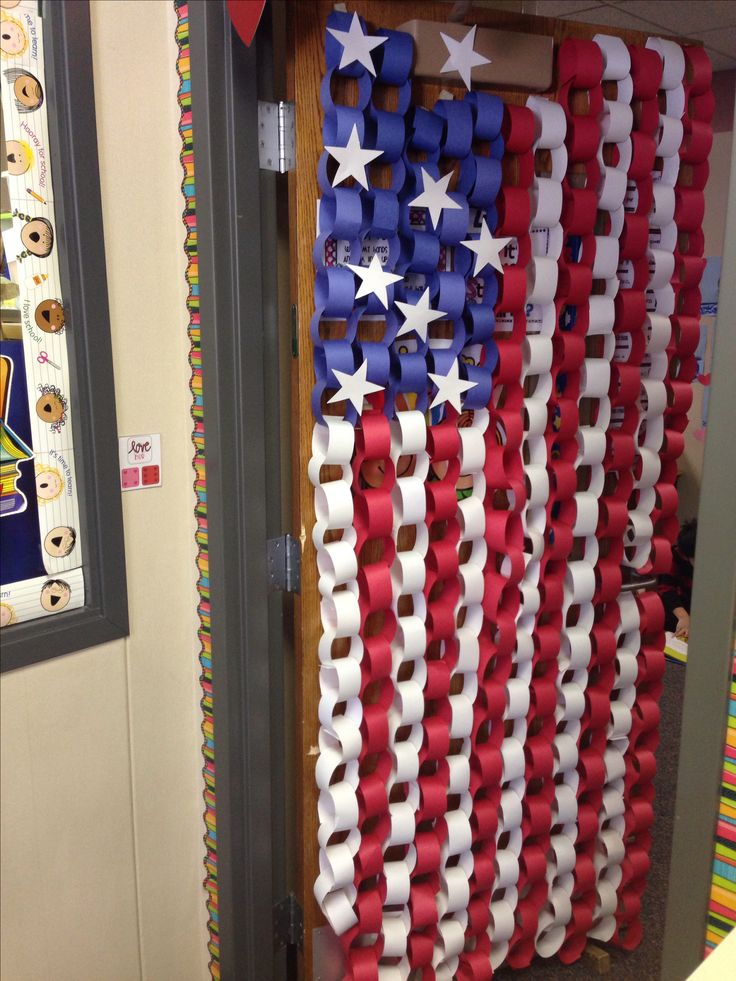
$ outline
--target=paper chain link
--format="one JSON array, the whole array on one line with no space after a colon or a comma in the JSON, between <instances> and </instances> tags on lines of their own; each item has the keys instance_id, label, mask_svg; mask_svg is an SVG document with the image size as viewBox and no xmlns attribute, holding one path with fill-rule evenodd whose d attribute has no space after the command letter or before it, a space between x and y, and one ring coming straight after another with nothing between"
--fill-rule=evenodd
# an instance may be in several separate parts
<instances>
[{"instance_id":1,"label":"paper chain link","mask_svg":"<svg viewBox=\"0 0 736 981\"><path fill-rule=\"evenodd\" d=\"M652 38L644 49L611 37L564 41L558 51L558 102L533 95L522 108L475 91L427 110L412 104L413 39L400 32L377 30L384 42L372 50L375 78L357 62L339 69L343 46L328 32L322 96L325 146L346 146L355 126L362 148L379 149L388 187L331 186L329 153L321 155L315 286L312 480L321 613L318 788L320 868L314 894L346 950L346 978L399 980L420 969L427 978L487 980L501 963L525 967L535 954L575 960L590 937L634 947L641 935L639 912L648 869L658 708L663 668L663 610L656 594L621 594L621 566L663 572L677 531L675 477L691 396L703 264L702 215L713 107L709 64L702 50ZM510 237L502 276L488 267L475 277L473 253L460 243L481 229L483 219L496 237ZM339 385L334 370L351 374L365 362L368 381L381 387L360 411L327 404ZM356 298L359 282L344 262L365 265L373 253L402 280L387 287L387 308L373 295ZM423 170L436 180L454 166L456 182L437 226L409 203L423 191ZM443 317L422 336L403 334L397 302L416 302L425 290ZM474 386L464 393L462 413L446 403L431 409L432 374L446 375L453 365ZM335 104L334 91L344 77L355 79L354 105ZM352 16L335 11L327 27L348 31ZM381 108L385 89L394 89L392 113Z\"/></svg>"}]
</instances>

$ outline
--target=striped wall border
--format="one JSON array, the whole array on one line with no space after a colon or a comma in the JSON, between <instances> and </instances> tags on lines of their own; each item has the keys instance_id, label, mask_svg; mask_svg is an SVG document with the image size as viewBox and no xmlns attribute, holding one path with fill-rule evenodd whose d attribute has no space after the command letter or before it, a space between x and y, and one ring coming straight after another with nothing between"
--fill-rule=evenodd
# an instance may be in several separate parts
<instances>
[{"instance_id":1,"label":"striped wall border","mask_svg":"<svg viewBox=\"0 0 736 981\"><path fill-rule=\"evenodd\" d=\"M728 722L724 752L724 764L721 783L719 811L716 831L712 879L707 918L705 956L709 954L729 933L736 925L736 644L735 640L730 693Z\"/></svg>"},{"instance_id":2,"label":"striped wall border","mask_svg":"<svg viewBox=\"0 0 736 981\"><path fill-rule=\"evenodd\" d=\"M205 867L206 875L203 883L207 893L210 969L211 978L220 980L218 912L216 815L212 683L207 505L205 457L205 436L203 416L199 299L198 253L192 121L188 4L187 0L173 0L177 21L175 36L178 48L177 71L179 78L178 101L181 112L179 128L182 144L180 157L183 171L182 188L184 199L183 221L186 233L184 247L187 260L186 276L188 287L187 307L189 315L188 335L190 344L189 362L191 367L190 390L192 394L194 492L196 500L195 506L199 605L198 603L202 700L201 698L204 770Z\"/></svg>"}]
</instances>

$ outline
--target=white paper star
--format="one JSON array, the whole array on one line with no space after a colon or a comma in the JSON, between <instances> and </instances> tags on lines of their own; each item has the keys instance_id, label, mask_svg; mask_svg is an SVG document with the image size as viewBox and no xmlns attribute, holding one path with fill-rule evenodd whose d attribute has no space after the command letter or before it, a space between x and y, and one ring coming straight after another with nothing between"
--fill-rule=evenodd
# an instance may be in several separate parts
<instances>
[{"instance_id":1,"label":"white paper star","mask_svg":"<svg viewBox=\"0 0 736 981\"><path fill-rule=\"evenodd\" d=\"M491 59L485 57L474 51L474 45L476 26L474 25L469 30L461 42L441 32L441 36L448 50L449 56L440 73L446 73L454 70L458 72L468 90L471 90L471 71L473 67L491 63Z\"/></svg>"},{"instance_id":2,"label":"white paper star","mask_svg":"<svg viewBox=\"0 0 736 981\"><path fill-rule=\"evenodd\" d=\"M386 42L387 38L383 37L370 36L363 33L357 13L354 13L348 32L327 27L328 32L334 36L343 46L343 51L339 67L341 69L356 61L365 66L374 77L376 73L370 52L375 48Z\"/></svg>"},{"instance_id":3,"label":"white paper star","mask_svg":"<svg viewBox=\"0 0 736 981\"><path fill-rule=\"evenodd\" d=\"M444 402L448 402L458 413L463 411L462 403L460 397L463 393L476 386L479 382L467 382L462 380L457 361L453 361L449 371L444 375L433 375L431 371L426 372L437 387L437 393L429 409L433 409Z\"/></svg>"},{"instance_id":4,"label":"white paper star","mask_svg":"<svg viewBox=\"0 0 736 981\"><path fill-rule=\"evenodd\" d=\"M351 176L367 190L369 189L365 170L367 164L383 154L381 150L369 150L361 147L357 127L354 124L346 147L332 146L324 146L330 155L336 159L339 165L335 176L331 186L335 186Z\"/></svg>"},{"instance_id":5,"label":"white paper star","mask_svg":"<svg viewBox=\"0 0 736 981\"><path fill-rule=\"evenodd\" d=\"M352 375L333 368L333 373L340 387L336 394L329 399L329 403L345 400L349 400L360 415L362 413L365 396L383 390L383 386L372 383L367 380L367 361L363 361L359 368Z\"/></svg>"},{"instance_id":6,"label":"white paper star","mask_svg":"<svg viewBox=\"0 0 736 981\"><path fill-rule=\"evenodd\" d=\"M452 174L448 173L436 182L425 169L421 168L423 183L423 192L408 204L411 206L427 208L433 225L436 229L441 216L441 212L445 208L455 210L463 207L451 198L447 192L447 188Z\"/></svg>"},{"instance_id":7,"label":"white paper star","mask_svg":"<svg viewBox=\"0 0 736 981\"><path fill-rule=\"evenodd\" d=\"M459 376L459 368L457 360L454 360L446 376L428 373L428 376L437 387L437 393L429 408L432 409L445 402L449 402L458 412L462 412L461 395L468 390L476 387L477 382L463 381Z\"/></svg>"},{"instance_id":8,"label":"white paper star","mask_svg":"<svg viewBox=\"0 0 736 981\"><path fill-rule=\"evenodd\" d=\"M485 220L483 219L479 239L465 240L460 243L476 253L475 267L473 275L476 276L489 264L499 272L503 273L503 267L500 260L500 253L510 242L512 238L493 238Z\"/></svg>"},{"instance_id":9,"label":"white paper star","mask_svg":"<svg viewBox=\"0 0 736 981\"><path fill-rule=\"evenodd\" d=\"M361 278L362 282L356 294L356 300L372 293L376 295L384 308L388 308L387 286L395 282L402 280L403 276L384 272L377 255L373 255L369 266L346 264L348 268Z\"/></svg>"},{"instance_id":10,"label":"white paper star","mask_svg":"<svg viewBox=\"0 0 736 981\"><path fill-rule=\"evenodd\" d=\"M395 305L405 317L404 323L397 333L397 337L414 331L422 341L426 341L428 325L433 321L448 316L445 312L434 310L430 307L429 294L429 287L424 292L416 304L412 304L395 301Z\"/></svg>"}]
</instances>

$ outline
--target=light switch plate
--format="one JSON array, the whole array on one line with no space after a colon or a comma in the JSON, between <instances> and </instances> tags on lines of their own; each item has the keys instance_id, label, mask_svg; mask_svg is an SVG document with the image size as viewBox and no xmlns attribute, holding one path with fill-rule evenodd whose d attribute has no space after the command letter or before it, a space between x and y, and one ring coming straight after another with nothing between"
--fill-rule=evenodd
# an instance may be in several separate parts
<instances>
[{"instance_id":1,"label":"light switch plate","mask_svg":"<svg viewBox=\"0 0 736 981\"><path fill-rule=\"evenodd\" d=\"M142 434L119 438L120 487L124 491L160 487L162 483L161 452L161 441L160 434Z\"/></svg>"}]
</instances>

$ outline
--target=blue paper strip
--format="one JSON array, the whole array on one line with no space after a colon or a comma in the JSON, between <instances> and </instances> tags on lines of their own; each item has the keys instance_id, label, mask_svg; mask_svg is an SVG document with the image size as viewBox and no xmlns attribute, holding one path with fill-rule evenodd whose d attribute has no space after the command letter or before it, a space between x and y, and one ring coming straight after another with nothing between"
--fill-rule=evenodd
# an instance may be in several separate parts
<instances>
[{"instance_id":1,"label":"blue paper strip","mask_svg":"<svg viewBox=\"0 0 736 981\"><path fill-rule=\"evenodd\" d=\"M499 293L496 274L488 269L477 281L473 275L474 255L459 245L485 220L493 233L497 222L496 201L501 184L503 102L493 94L470 92L461 100L439 100L431 111L412 104L413 37L400 31L369 30L361 17L362 31L388 40L371 51L375 77L360 63L340 67L343 45L327 31L325 44L326 70L320 91L324 113L323 137L326 145L346 146L355 125L363 148L381 150L383 155L365 169L369 187L342 185L332 188L329 175L334 172L328 153L322 153L317 174L322 195L319 208L319 230L315 248L315 309L310 329L314 348L315 384L311 400L315 417L322 420L322 404L338 390L334 370L352 373L365 361L368 380L385 388L384 396L370 396L390 417L396 408L415 407L425 412L435 391L427 372L446 375L457 361L461 377L475 383L462 399L467 410L490 405L493 370L498 359L493 306ZM339 262L367 265L371 256L379 256L384 270L405 277L386 288L388 310L374 294L356 299L361 280ZM417 303L427 287L432 307L445 315L429 325L426 341L412 333L396 337L403 319L393 302ZM436 181L455 167L457 172L447 191L456 208L443 208L435 228L427 209L409 205L424 190L423 169ZM352 106L334 103L339 76L357 79L356 95ZM334 10L328 17L328 27L348 32L353 15ZM365 340L362 319L373 317L376 340ZM348 402L344 417L355 424L359 414ZM394 87L392 100L383 99L383 88Z\"/></svg>"}]
</instances>

